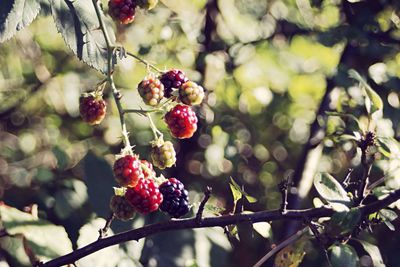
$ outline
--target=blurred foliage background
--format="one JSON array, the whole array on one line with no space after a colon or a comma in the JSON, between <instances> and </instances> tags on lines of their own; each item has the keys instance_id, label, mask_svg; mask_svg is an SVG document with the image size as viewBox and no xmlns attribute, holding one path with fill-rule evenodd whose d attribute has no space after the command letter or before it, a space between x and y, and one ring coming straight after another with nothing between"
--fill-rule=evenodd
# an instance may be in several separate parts
<instances>
[{"instance_id":1,"label":"blurred foliage background","mask_svg":"<svg viewBox=\"0 0 400 267\"><path fill-rule=\"evenodd\" d=\"M129 51L137 54L163 69L180 68L193 80L203 84L207 91L207 99L197 111L200 119L199 130L191 140L173 140L179 156L176 167L163 172L164 176L180 178L189 190L192 204L199 203L206 185L213 186L212 205L221 209L223 213L233 212L233 201L229 187L229 177L233 177L251 195L257 198L257 203L244 205L245 210L254 211L279 208L281 199L277 186L284 178L293 177L298 188L296 207L311 207L316 193L311 188L312 178L316 172L327 171L342 181L349 169L359 166L359 153L353 143L337 138L343 133L351 133L351 121L335 117L325 117L324 109L354 114L366 125L366 113L360 87L348 78L347 70L352 67L365 76L384 101L384 117L377 121L377 136L400 138L400 2L394 0L193 0L164 0L150 12L138 11L135 21L131 26L116 25L117 40ZM78 100L81 93L93 89L103 76L76 59L65 45L48 13L48 6L44 4L40 18L0 47L0 199L10 206L29 212L64 228L71 242L67 247L76 248L93 241L109 212L108 203L115 184L110 167L121 148L119 117L109 91L106 91L109 106L106 119L100 126L91 127L79 119ZM235 239L229 242L221 229L188 230L161 234L101 251L78 262L78 266L251 266L287 234L287 225L277 222L262 227L263 236L250 230L240 233L242 243ZM146 74L146 67L128 57L118 64L115 81L123 94L123 103L126 108L144 107L135 87ZM400 149L393 145L390 158L379 158L373 168L373 180L386 175L386 187L398 188L400 184ZM133 114L128 121L128 129L136 152L147 159L152 134L147 119ZM29 266L29 258L23 250L21 238L1 237L0 242L0 266ZM379 226L370 241L380 246L386 266L400 266L400 258L396 256L400 237ZM162 213L137 217L132 222L116 222L111 229L116 232L167 219ZM323 256L317 244L312 244L301 266L322 266ZM153 116L169 141L168 130L161 117ZM310 146L310 134L318 136L320 142L314 147ZM54 256L43 249L43 257L48 259ZM25 222L28 231L36 231ZM366 253L359 247L359 256Z\"/></svg>"}]
</instances>

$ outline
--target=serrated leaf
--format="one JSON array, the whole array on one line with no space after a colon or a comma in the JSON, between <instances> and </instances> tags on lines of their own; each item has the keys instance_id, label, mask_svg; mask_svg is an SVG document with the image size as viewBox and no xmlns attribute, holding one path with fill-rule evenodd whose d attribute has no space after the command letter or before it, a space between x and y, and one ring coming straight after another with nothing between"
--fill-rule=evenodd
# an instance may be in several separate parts
<instances>
[{"instance_id":1,"label":"serrated leaf","mask_svg":"<svg viewBox=\"0 0 400 267\"><path fill-rule=\"evenodd\" d=\"M40 10L40 5L38 1L34 0L2 0L0 6L0 42L4 42L14 36L17 32L21 30L30 24L37 16Z\"/></svg>"},{"instance_id":2,"label":"serrated leaf","mask_svg":"<svg viewBox=\"0 0 400 267\"><path fill-rule=\"evenodd\" d=\"M336 203L340 203L348 206L351 204L351 200L344 188L340 184L334 177L327 173L322 173L315 176L314 181L314 185L317 191L322 198L329 202Z\"/></svg>"},{"instance_id":3,"label":"serrated leaf","mask_svg":"<svg viewBox=\"0 0 400 267\"><path fill-rule=\"evenodd\" d=\"M271 225L269 223L265 222L258 222L253 224L253 229L258 233L265 238L269 238L271 234Z\"/></svg>"},{"instance_id":4,"label":"serrated leaf","mask_svg":"<svg viewBox=\"0 0 400 267\"><path fill-rule=\"evenodd\" d=\"M39 259L44 261L56 258L72 251L72 245L64 228L60 226L57 226L45 220L39 219L30 214L18 210L9 206L1 205L0 208L0 213L1 217L0 220L9 235L23 235L27 242L27 246Z\"/></svg>"},{"instance_id":5,"label":"serrated leaf","mask_svg":"<svg viewBox=\"0 0 400 267\"><path fill-rule=\"evenodd\" d=\"M350 77L356 80L361 84L363 88L367 98L370 102L370 110L368 110L368 103L367 105L367 109L370 114L374 113L375 111L382 110L383 108L383 102L381 98L361 76L358 72L353 69L352 69L348 72Z\"/></svg>"},{"instance_id":6,"label":"serrated leaf","mask_svg":"<svg viewBox=\"0 0 400 267\"><path fill-rule=\"evenodd\" d=\"M355 240L359 242L363 247L365 251L369 254L372 260L373 264L374 267L384 267L386 266L383 261L381 254L378 247L372 244L362 240L354 239Z\"/></svg>"},{"instance_id":7,"label":"serrated leaf","mask_svg":"<svg viewBox=\"0 0 400 267\"><path fill-rule=\"evenodd\" d=\"M74 1L70 0L51 0L51 10L57 28L67 45L74 53L78 58L90 66L104 73L107 73L108 67L107 63L108 56L107 45L98 20L92 1L86 1L78 0ZM103 15L101 15L106 27L110 40L112 46L115 42L115 34L107 18ZM114 52L113 55L112 63L116 63L116 56Z\"/></svg>"},{"instance_id":8,"label":"serrated leaf","mask_svg":"<svg viewBox=\"0 0 400 267\"><path fill-rule=\"evenodd\" d=\"M331 263L333 267L356 267L359 259L357 254L353 247L350 246L345 244L341 244L339 245L335 245L330 247L329 250L331 251L330 258Z\"/></svg>"}]
</instances>

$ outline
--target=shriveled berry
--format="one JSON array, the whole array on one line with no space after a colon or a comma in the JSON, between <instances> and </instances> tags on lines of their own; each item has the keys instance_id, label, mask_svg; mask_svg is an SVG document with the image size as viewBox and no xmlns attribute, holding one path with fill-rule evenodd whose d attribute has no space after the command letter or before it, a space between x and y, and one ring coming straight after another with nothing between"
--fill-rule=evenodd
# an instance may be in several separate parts
<instances>
[{"instance_id":1,"label":"shriveled berry","mask_svg":"<svg viewBox=\"0 0 400 267\"><path fill-rule=\"evenodd\" d=\"M125 196L131 205L135 208L138 213L146 214L152 212L158 209L163 200L163 196L160 192L158 186L153 179L140 179L138 183L135 187L131 187L126 190Z\"/></svg>"},{"instance_id":2,"label":"shriveled berry","mask_svg":"<svg viewBox=\"0 0 400 267\"><path fill-rule=\"evenodd\" d=\"M84 94L80 97L79 104L79 108L80 114L83 120L91 125L93 125L100 124L104 118L106 114L106 102L102 99L101 95L97 96L94 94Z\"/></svg>"},{"instance_id":3,"label":"shriveled berry","mask_svg":"<svg viewBox=\"0 0 400 267\"><path fill-rule=\"evenodd\" d=\"M169 141L167 141L160 144L154 144L152 147L151 152L151 156L153 164L160 169L163 169L168 168L174 165L176 161L176 153L173 144Z\"/></svg>"},{"instance_id":4,"label":"shriveled berry","mask_svg":"<svg viewBox=\"0 0 400 267\"><path fill-rule=\"evenodd\" d=\"M176 69L173 69L166 72L160 77L160 80L164 86L165 90L165 91L164 95L169 98L171 96L173 89L174 88L178 89L182 84L188 81L188 80L184 73L180 70Z\"/></svg>"},{"instance_id":5,"label":"shriveled berry","mask_svg":"<svg viewBox=\"0 0 400 267\"><path fill-rule=\"evenodd\" d=\"M109 13L111 17L115 20L119 21L122 24L126 24L130 23L134 20L135 16L136 0L110 0L108 4L109 8Z\"/></svg>"},{"instance_id":6,"label":"shriveled berry","mask_svg":"<svg viewBox=\"0 0 400 267\"><path fill-rule=\"evenodd\" d=\"M137 3L140 8L150 10L154 8L158 3L158 0L137 0Z\"/></svg>"},{"instance_id":7,"label":"shriveled berry","mask_svg":"<svg viewBox=\"0 0 400 267\"><path fill-rule=\"evenodd\" d=\"M190 208L189 207L189 203L188 192L184 189L184 185L176 178L170 178L160 185L159 189L164 199L160 206L160 210L169 214L171 217L178 218L184 215L189 212Z\"/></svg>"},{"instance_id":8,"label":"shriveled berry","mask_svg":"<svg viewBox=\"0 0 400 267\"><path fill-rule=\"evenodd\" d=\"M178 104L165 115L165 120L173 136L180 139L188 138L192 137L194 133L197 129L197 124L198 120L194 111L189 106L185 105Z\"/></svg>"},{"instance_id":9,"label":"shriveled berry","mask_svg":"<svg viewBox=\"0 0 400 267\"><path fill-rule=\"evenodd\" d=\"M113 213L115 217L121 220L127 220L132 219L135 213L135 210L133 206L128 202L124 196L117 196L115 195L111 198L110 203L110 208Z\"/></svg>"},{"instance_id":10,"label":"shriveled berry","mask_svg":"<svg viewBox=\"0 0 400 267\"><path fill-rule=\"evenodd\" d=\"M153 164L146 160L141 160L141 165L145 180L146 179L151 179L157 176L153 168Z\"/></svg>"},{"instance_id":11,"label":"shriveled berry","mask_svg":"<svg viewBox=\"0 0 400 267\"><path fill-rule=\"evenodd\" d=\"M149 75L139 83L138 87L138 91L143 100L145 104L152 106L154 106L158 105L163 98L164 96L164 86L160 81L160 80L153 75Z\"/></svg>"},{"instance_id":12,"label":"shriveled berry","mask_svg":"<svg viewBox=\"0 0 400 267\"><path fill-rule=\"evenodd\" d=\"M183 103L189 105L199 105L203 101L204 95L204 91L203 87L191 81L187 81L186 83L182 84L179 88L179 100Z\"/></svg>"},{"instance_id":13,"label":"shriveled berry","mask_svg":"<svg viewBox=\"0 0 400 267\"><path fill-rule=\"evenodd\" d=\"M119 185L126 187L133 187L137 185L139 179L144 178L144 174L141 167L141 163L137 155L127 155L118 159L114 164L113 170L115 178Z\"/></svg>"}]
</instances>

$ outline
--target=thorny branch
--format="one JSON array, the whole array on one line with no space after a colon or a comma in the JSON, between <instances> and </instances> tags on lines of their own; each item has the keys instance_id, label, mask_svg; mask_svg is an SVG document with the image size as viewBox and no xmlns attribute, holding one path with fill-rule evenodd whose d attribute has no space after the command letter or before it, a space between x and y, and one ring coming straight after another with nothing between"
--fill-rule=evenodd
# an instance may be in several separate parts
<instances>
[{"instance_id":1,"label":"thorny branch","mask_svg":"<svg viewBox=\"0 0 400 267\"><path fill-rule=\"evenodd\" d=\"M147 225L143 227L120 233L110 237L103 238L63 256L50 261L40 266L43 267L52 267L65 265L76 261L86 256L94 253L104 248L125 242L134 240L139 241L137 240L163 232L190 229L216 227L224 227L228 225L232 225L244 222L249 222L253 223L269 221L288 220L303 221L305 217L311 220L323 217L331 217L335 212L333 209L326 207L317 208L298 210L287 210L287 214L282 214L280 210L262 211L249 214L240 214L226 215L215 217L204 217L199 225L196 217L184 219L174 220L159 223ZM364 216L375 212L387 206L400 199L400 189L389 194L384 198L367 205L362 205L357 207Z\"/></svg>"}]
</instances>

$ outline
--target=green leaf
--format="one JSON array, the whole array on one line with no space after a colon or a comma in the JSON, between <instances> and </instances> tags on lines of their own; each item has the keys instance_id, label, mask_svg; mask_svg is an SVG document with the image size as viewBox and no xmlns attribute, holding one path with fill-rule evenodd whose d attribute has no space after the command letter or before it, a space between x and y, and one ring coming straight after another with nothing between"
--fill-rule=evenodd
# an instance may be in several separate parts
<instances>
[{"instance_id":1,"label":"green leaf","mask_svg":"<svg viewBox=\"0 0 400 267\"><path fill-rule=\"evenodd\" d=\"M22 235L26 238L28 246L40 260L45 261L64 255L72 251L72 245L64 228L60 226L56 226L45 220L39 219L30 214L18 210L9 206L1 205L0 207L1 223L9 235Z\"/></svg>"},{"instance_id":2,"label":"green leaf","mask_svg":"<svg viewBox=\"0 0 400 267\"><path fill-rule=\"evenodd\" d=\"M235 202L242 198L244 196L250 203L254 203L257 202L257 199L251 196L246 192L236 183L232 177L230 177L231 182L230 185L230 186L234 200Z\"/></svg>"},{"instance_id":3,"label":"green leaf","mask_svg":"<svg viewBox=\"0 0 400 267\"><path fill-rule=\"evenodd\" d=\"M274 262L274 266L277 267L296 267L300 265L306 253L305 252L305 248L307 241L308 240L303 237L295 242L295 243L290 244L284 248L280 251L278 253L275 258Z\"/></svg>"},{"instance_id":4,"label":"green leaf","mask_svg":"<svg viewBox=\"0 0 400 267\"><path fill-rule=\"evenodd\" d=\"M358 130L362 129L360 122L356 117L352 114L337 112L329 111L324 112L329 116L337 116L343 118L347 118L351 119L355 122L356 122Z\"/></svg>"},{"instance_id":5,"label":"green leaf","mask_svg":"<svg viewBox=\"0 0 400 267\"><path fill-rule=\"evenodd\" d=\"M242 198L242 191L239 185L235 182L233 178L231 176L230 180L231 179L230 187L234 201L235 203Z\"/></svg>"},{"instance_id":6,"label":"green leaf","mask_svg":"<svg viewBox=\"0 0 400 267\"><path fill-rule=\"evenodd\" d=\"M355 267L357 266L358 258L357 254L353 247L343 244L339 244L341 245L335 245L330 247L329 250L331 251L330 256L330 260L333 267Z\"/></svg>"},{"instance_id":7,"label":"green leaf","mask_svg":"<svg viewBox=\"0 0 400 267\"><path fill-rule=\"evenodd\" d=\"M371 114L375 112L375 111L382 110L383 108L383 102L381 98L361 76L358 72L353 69L352 69L348 72L350 77L356 80L361 84L363 88L367 98L370 102L370 108L368 107L369 105L367 105L367 111Z\"/></svg>"},{"instance_id":8,"label":"green leaf","mask_svg":"<svg viewBox=\"0 0 400 267\"><path fill-rule=\"evenodd\" d=\"M344 204L344 205L348 206L351 204L351 200L347 193L337 180L328 173L322 173L316 175L314 179L314 185L320 196L328 202Z\"/></svg>"},{"instance_id":9,"label":"green leaf","mask_svg":"<svg viewBox=\"0 0 400 267\"><path fill-rule=\"evenodd\" d=\"M258 222L253 224L253 229L258 233L265 238L269 238L271 235L271 225L269 223L265 222Z\"/></svg>"},{"instance_id":10,"label":"green leaf","mask_svg":"<svg viewBox=\"0 0 400 267\"><path fill-rule=\"evenodd\" d=\"M106 42L98 21L92 1L51 0L51 10L57 28L67 45L74 53L78 58L90 66L104 73L107 73L107 59L108 55ZM108 19L102 14L102 18L105 23L110 40L112 46L115 41L115 35ZM112 60L113 64L117 61L115 53Z\"/></svg>"},{"instance_id":11,"label":"green leaf","mask_svg":"<svg viewBox=\"0 0 400 267\"><path fill-rule=\"evenodd\" d=\"M395 231L395 226L390 222L396 220L398 217L397 213L391 210L387 209L381 209L383 210L379 211L379 218L381 218L384 223L391 231Z\"/></svg>"},{"instance_id":12,"label":"green leaf","mask_svg":"<svg viewBox=\"0 0 400 267\"><path fill-rule=\"evenodd\" d=\"M383 209L379 211L379 214L382 219L388 221L393 221L397 219L398 217L397 213L394 211L387 209Z\"/></svg>"},{"instance_id":13,"label":"green leaf","mask_svg":"<svg viewBox=\"0 0 400 267\"><path fill-rule=\"evenodd\" d=\"M4 42L14 36L17 32L21 30L30 24L37 16L40 10L40 5L38 1L34 0L2 0L0 6L0 42Z\"/></svg>"},{"instance_id":14,"label":"green leaf","mask_svg":"<svg viewBox=\"0 0 400 267\"><path fill-rule=\"evenodd\" d=\"M359 242L363 247L364 249L371 257L373 264L374 267L384 267L386 266L383 261L381 254L378 247L372 244L362 240L354 239L355 240Z\"/></svg>"},{"instance_id":15,"label":"green leaf","mask_svg":"<svg viewBox=\"0 0 400 267\"><path fill-rule=\"evenodd\" d=\"M336 212L332 217L330 223L330 227L338 234L342 235L351 232L358 223L361 217L361 213L359 209L355 208L353 208L348 211L340 212Z\"/></svg>"}]
</instances>

